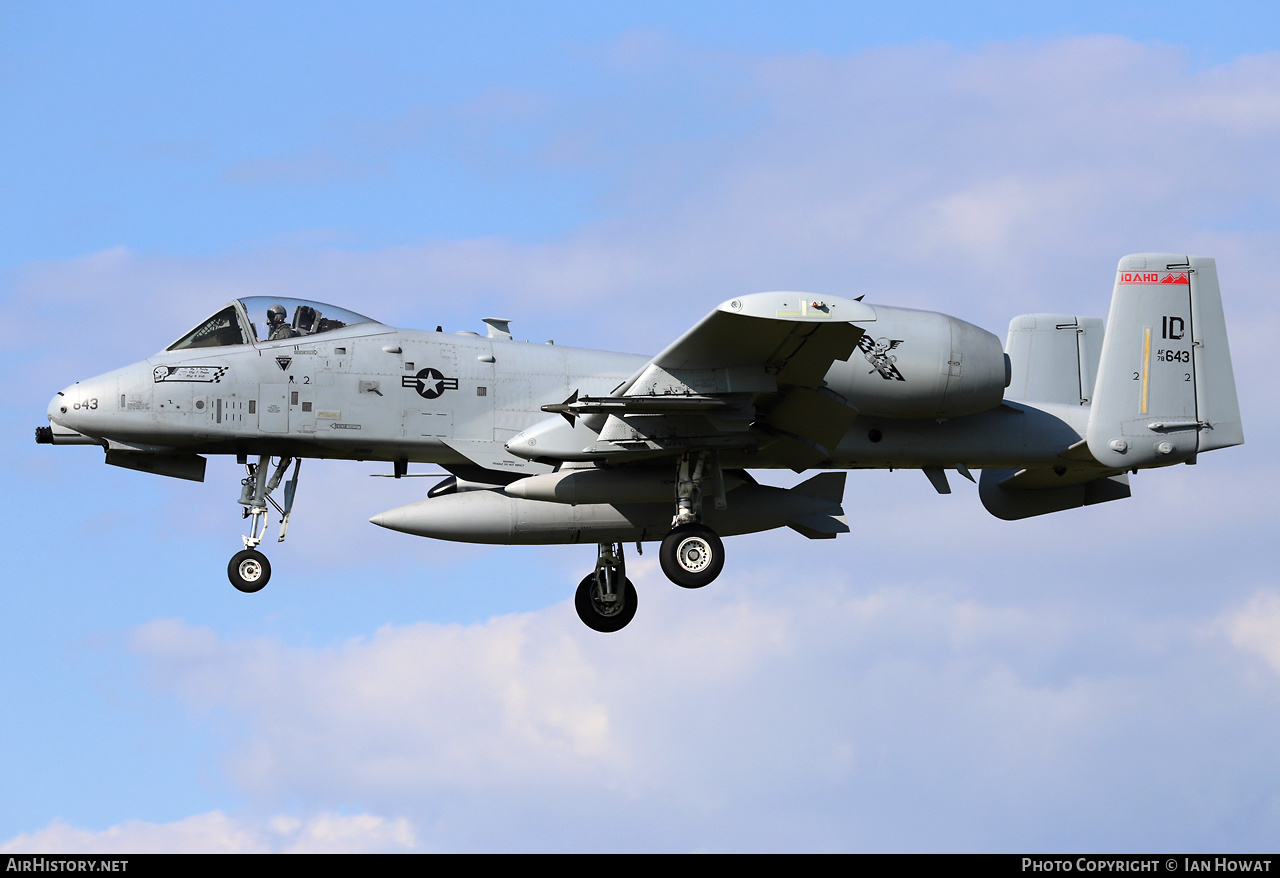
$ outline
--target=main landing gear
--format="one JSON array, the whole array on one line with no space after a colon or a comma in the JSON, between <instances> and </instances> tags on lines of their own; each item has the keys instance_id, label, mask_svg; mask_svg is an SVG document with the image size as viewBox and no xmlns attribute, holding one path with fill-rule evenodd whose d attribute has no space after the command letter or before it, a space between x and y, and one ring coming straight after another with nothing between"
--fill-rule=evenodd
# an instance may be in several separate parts
<instances>
[{"instance_id":1,"label":"main landing gear","mask_svg":"<svg viewBox=\"0 0 1280 878\"><path fill-rule=\"evenodd\" d=\"M727 508L720 466L713 452L682 455L677 480L677 510L670 533L664 538L659 554L660 566L671 581L684 588L700 588L714 581L723 568L725 555L722 541L712 529L701 523L703 487L708 480L715 491L714 502L717 509ZM613 632L626 626L635 615L637 601L635 588L625 575L625 562L621 543L599 543L596 570L581 581L575 596L575 606L581 620L594 631Z\"/></svg>"},{"instance_id":2,"label":"main landing gear","mask_svg":"<svg viewBox=\"0 0 1280 878\"><path fill-rule=\"evenodd\" d=\"M281 458L272 474L270 456L261 455L257 464L246 463L247 475L242 481L241 497L238 502L243 506L243 518L252 518L249 535L242 537L245 549L232 557L228 566L228 578L235 588L247 594L261 590L270 581L271 569L268 560L257 548L265 536L269 520L268 503L281 514L279 543L285 540L296 490L301 460L288 457ZM280 484L291 462L295 466L292 475L285 484L284 506L279 505L271 495Z\"/></svg>"},{"instance_id":3,"label":"main landing gear","mask_svg":"<svg viewBox=\"0 0 1280 878\"><path fill-rule=\"evenodd\" d=\"M713 530L701 523L704 484L709 481L715 490L714 503L717 510L727 507L722 474L716 456L711 451L682 455L677 476L677 511L672 523L672 530L663 540L659 555L661 569L673 583L685 588L701 588L714 581L724 566L724 551L722 541Z\"/></svg>"},{"instance_id":4,"label":"main landing gear","mask_svg":"<svg viewBox=\"0 0 1280 878\"><path fill-rule=\"evenodd\" d=\"M720 573L724 563L724 553L722 541L710 528L695 522L675 526L662 543L659 554L659 560L663 571L672 582L682 587L691 589L700 588L712 582Z\"/></svg>"}]
</instances>

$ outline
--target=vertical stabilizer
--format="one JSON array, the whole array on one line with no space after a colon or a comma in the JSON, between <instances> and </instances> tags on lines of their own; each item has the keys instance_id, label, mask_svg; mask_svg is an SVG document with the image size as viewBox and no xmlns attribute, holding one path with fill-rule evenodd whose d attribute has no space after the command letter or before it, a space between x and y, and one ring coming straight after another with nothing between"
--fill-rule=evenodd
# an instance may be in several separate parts
<instances>
[{"instance_id":1,"label":"vertical stabilizer","mask_svg":"<svg viewBox=\"0 0 1280 878\"><path fill-rule=\"evenodd\" d=\"M1173 254L1137 254L1124 257L1119 263L1087 432L1088 449L1102 465L1124 470L1187 461L1199 451L1243 443L1243 438L1214 259Z\"/></svg>"},{"instance_id":2,"label":"vertical stabilizer","mask_svg":"<svg viewBox=\"0 0 1280 878\"><path fill-rule=\"evenodd\" d=\"M1203 425L1199 437L1199 450L1204 451L1244 444L1243 429L1230 354L1215 259L1203 257L1191 257L1191 302L1195 344L1195 376L1199 420Z\"/></svg>"},{"instance_id":3,"label":"vertical stabilizer","mask_svg":"<svg viewBox=\"0 0 1280 878\"><path fill-rule=\"evenodd\" d=\"M1004 396L1013 400L1085 405L1092 401L1103 335L1103 325L1100 319L1058 314L1025 314L1014 318L1010 323L1006 346L1011 366L1011 380Z\"/></svg>"}]
</instances>

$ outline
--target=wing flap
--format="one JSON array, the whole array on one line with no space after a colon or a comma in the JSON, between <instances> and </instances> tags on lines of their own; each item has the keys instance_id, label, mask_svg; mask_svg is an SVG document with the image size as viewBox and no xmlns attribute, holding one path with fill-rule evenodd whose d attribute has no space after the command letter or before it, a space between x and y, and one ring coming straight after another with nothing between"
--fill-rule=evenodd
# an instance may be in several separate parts
<instances>
[{"instance_id":1,"label":"wing flap","mask_svg":"<svg viewBox=\"0 0 1280 878\"><path fill-rule=\"evenodd\" d=\"M851 427L859 412L842 397L824 388L812 389L796 385L761 419L763 424L791 436L807 440L830 452Z\"/></svg>"},{"instance_id":2,"label":"wing flap","mask_svg":"<svg viewBox=\"0 0 1280 878\"><path fill-rule=\"evenodd\" d=\"M786 340L773 355L766 366L766 371L777 369L776 376L779 384L810 388L819 387L834 361L846 361L854 351L865 330L846 323L794 328Z\"/></svg>"}]
</instances>

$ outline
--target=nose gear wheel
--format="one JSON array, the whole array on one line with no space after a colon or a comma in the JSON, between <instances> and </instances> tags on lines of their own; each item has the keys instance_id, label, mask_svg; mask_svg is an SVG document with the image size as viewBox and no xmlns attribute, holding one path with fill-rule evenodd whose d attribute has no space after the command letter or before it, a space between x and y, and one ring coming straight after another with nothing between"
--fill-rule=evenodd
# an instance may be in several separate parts
<instances>
[{"instance_id":1,"label":"nose gear wheel","mask_svg":"<svg viewBox=\"0 0 1280 878\"><path fill-rule=\"evenodd\" d=\"M596 569L582 580L575 594L575 607L581 620L589 627L600 632L614 632L626 626L635 615L637 603L636 589L626 576L624 551L621 543L599 543Z\"/></svg>"},{"instance_id":2,"label":"nose gear wheel","mask_svg":"<svg viewBox=\"0 0 1280 878\"><path fill-rule=\"evenodd\" d=\"M621 600L605 601L603 591L597 580L597 575L593 572L583 579L575 593L575 607L580 618L586 625L596 631L607 633L618 631L627 625L635 615L637 604L637 593L631 581L627 578L622 595L613 595Z\"/></svg>"},{"instance_id":3,"label":"nose gear wheel","mask_svg":"<svg viewBox=\"0 0 1280 878\"><path fill-rule=\"evenodd\" d=\"M233 556L228 566L228 577L232 585L241 592L252 593L260 590L269 582L271 571L268 559L256 549L264 539L269 521L269 505L281 514L278 542L284 541L287 533L300 470L301 458L282 457L272 473L271 458L261 454L256 464L246 464L247 476L242 479L240 503L244 519L251 519L250 534L242 537L245 549ZM283 507L270 495L283 482L285 501ZM292 477L284 480L290 464L294 466Z\"/></svg>"},{"instance_id":4,"label":"nose gear wheel","mask_svg":"<svg viewBox=\"0 0 1280 878\"><path fill-rule=\"evenodd\" d=\"M241 592L252 593L259 591L268 583L271 573L269 561L263 554L255 550L248 549L235 554L231 559L228 566L228 577L232 585Z\"/></svg>"}]
</instances>

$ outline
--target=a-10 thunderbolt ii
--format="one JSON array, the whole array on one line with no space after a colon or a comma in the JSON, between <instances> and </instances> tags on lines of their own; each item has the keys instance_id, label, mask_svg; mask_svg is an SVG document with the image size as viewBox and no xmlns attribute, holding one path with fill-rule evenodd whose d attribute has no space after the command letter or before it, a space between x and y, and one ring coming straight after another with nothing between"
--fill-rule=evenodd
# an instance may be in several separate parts
<instances>
[{"instance_id":1,"label":"a-10 thunderbolt ii","mask_svg":"<svg viewBox=\"0 0 1280 878\"><path fill-rule=\"evenodd\" d=\"M1108 322L1065 314L1029 314L1013 318L1007 339L945 314L795 292L758 293L727 300L657 355L649 357L515 341L505 320L487 319L488 333L400 330L353 312L314 302L265 296L235 300L149 359L69 386L52 399L38 443L102 445L106 463L179 478L203 480L206 454L233 454L248 468L238 498L250 530L227 572L240 591L255 592L267 583L271 566L259 550L274 506L285 539L303 457L387 461L398 478L414 463L435 463L451 473L418 502L380 513L371 522L397 531L440 539L493 544L596 543L597 561L576 591L577 613L595 631L618 631L636 613L637 595L625 572L624 543L660 541L661 569L680 587L702 588L720 574L725 558L721 537L787 526L814 540L850 531L841 505L846 473L825 471L788 490L759 484L749 470L920 469L940 493L950 492L946 472L980 469L979 495L991 514L1011 520L1129 497L1129 473L1196 460L1199 453L1244 442L1214 259L1173 254L1137 254L1119 261Z\"/></svg>"}]
</instances>

